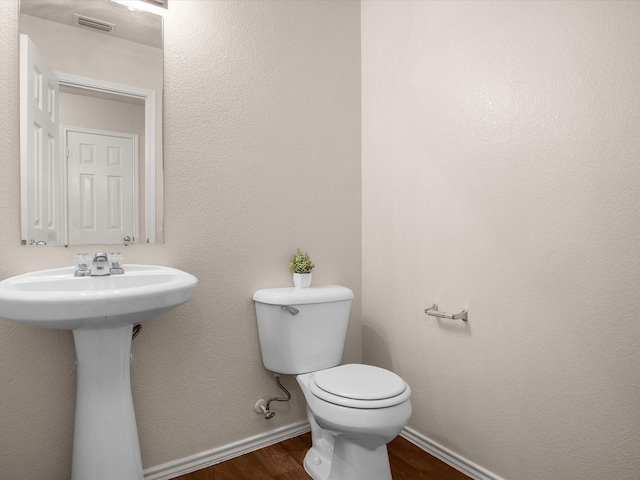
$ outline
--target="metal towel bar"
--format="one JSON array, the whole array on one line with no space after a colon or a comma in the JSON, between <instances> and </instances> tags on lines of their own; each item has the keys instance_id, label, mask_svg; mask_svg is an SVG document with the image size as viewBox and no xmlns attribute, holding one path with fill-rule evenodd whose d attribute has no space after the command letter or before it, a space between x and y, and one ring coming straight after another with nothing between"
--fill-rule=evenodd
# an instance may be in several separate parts
<instances>
[{"instance_id":1,"label":"metal towel bar","mask_svg":"<svg viewBox=\"0 0 640 480\"><path fill-rule=\"evenodd\" d=\"M438 305L433 303L432 307L425 309L425 313L428 315L440 318L450 319L457 320L461 320L467 322L468 320L468 311L464 309L461 313L451 314L447 313L438 311Z\"/></svg>"}]
</instances>

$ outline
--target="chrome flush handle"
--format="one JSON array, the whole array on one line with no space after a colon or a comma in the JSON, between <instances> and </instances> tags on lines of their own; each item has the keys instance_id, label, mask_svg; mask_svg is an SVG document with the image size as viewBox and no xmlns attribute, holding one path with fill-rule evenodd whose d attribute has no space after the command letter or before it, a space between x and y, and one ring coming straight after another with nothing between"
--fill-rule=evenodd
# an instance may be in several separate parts
<instances>
[{"instance_id":1,"label":"chrome flush handle","mask_svg":"<svg viewBox=\"0 0 640 480\"><path fill-rule=\"evenodd\" d=\"M285 305L281 305L281 309L288 311L292 316L296 315L299 313L299 309L296 308L292 306Z\"/></svg>"}]
</instances>

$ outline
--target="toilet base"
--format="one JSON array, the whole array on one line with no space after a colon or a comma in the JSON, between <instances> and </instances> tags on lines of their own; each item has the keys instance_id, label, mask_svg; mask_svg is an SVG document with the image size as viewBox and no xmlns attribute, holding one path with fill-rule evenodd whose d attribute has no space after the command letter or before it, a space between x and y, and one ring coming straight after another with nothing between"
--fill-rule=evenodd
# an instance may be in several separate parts
<instances>
[{"instance_id":1,"label":"toilet base","mask_svg":"<svg viewBox=\"0 0 640 480\"><path fill-rule=\"evenodd\" d=\"M337 448L331 458L322 458L321 453L312 448L305 454L304 465L305 471L315 480L392 480L386 444L375 450L367 450L353 443L342 441L339 437L336 441ZM349 458L349 463L344 462L343 458Z\"/></svg>"},{"instance_id":2,"label":"toilet base","mask_svg":"<svg viewBox=\"0 0 640 480\"><path fill-rule=\"evenodd\" d=\"M306 454L304 460L304 467L306 472L315 480L327 480L331 472L331 463L332 457L326 450L322 448L312 447Z\"/></svg>"},{"instance_id":3,"label":"toilet base","mask_svg":"<svg viewBox=\"0 0 640 480\"><path fill-rule=\"evenodd\" d=\"M305 471L315 480L392 480L391 472L386 444L382 443L380 439L369 438L374 444L371 449L366 446L366 439L359 436L352 438L347 434L334 434L320 427L307 406L307 412L311 427L312 441L312 446L305 456L304 463Z\"/></svg>"}]
</instances>

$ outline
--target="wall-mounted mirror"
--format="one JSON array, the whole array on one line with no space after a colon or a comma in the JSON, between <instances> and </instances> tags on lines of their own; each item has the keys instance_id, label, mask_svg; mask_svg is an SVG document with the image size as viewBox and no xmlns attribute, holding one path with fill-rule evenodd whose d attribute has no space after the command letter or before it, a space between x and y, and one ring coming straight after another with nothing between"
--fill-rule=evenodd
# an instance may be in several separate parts
<instances>
[{"instance_id":1,"label":"wall-mounted mirror","mask_svg":"<svg viewBox=\"0 0 640 480\"><path fill-rule=\"evenodd\" d=\"M63 245L153 243L163 241L162 95L163 89L163 17L155 14L130 8L110 0L20 0L20 29L21 235L23 245Z\"/></svg>"}]
</instances>

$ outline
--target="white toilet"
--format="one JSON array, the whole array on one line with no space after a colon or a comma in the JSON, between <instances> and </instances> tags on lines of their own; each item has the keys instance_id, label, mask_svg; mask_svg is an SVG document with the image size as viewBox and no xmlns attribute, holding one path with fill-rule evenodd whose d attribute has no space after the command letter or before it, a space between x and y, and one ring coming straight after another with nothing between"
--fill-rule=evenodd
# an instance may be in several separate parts
<instances>
[{"instance_id":1,"label":"white toilet","mask_svg":"<svg viewBox=\"0 0 640 480\"><path fill-rule=\"evenodd\" d=\"M312 446L305 456L304 467L314 480L390 480L391 476L386 445L398 435L409 419L412 411L410 400L411 389L399 376L382 368L358 364L339 365L342 359L353 292L342 285L305 288L276 288L259 290L254 295L263 363L268 370L283 374L296 374L307 403L307 415L311 426Z\"/></svg>"}]
</instances>

